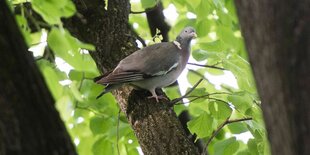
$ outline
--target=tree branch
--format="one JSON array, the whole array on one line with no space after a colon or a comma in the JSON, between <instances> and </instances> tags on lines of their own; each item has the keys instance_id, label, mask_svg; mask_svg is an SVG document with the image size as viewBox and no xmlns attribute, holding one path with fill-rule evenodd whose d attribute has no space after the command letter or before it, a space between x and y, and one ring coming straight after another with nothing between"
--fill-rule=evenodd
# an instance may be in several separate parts
<instances>
[{"instance_id":1,"label":"tree branch","mask_svg":"<svg viewBox=\"0 0 310 155\"><path fill-rule=\"evenodd\" d=\"M153 6L153 7L145 9L144 11L132 11L131 9L130 14L140 14L149 12L154 10L158 7L159 1Z\"/></svg>"},{"instance_id":2,"label":"tree branch","mask_svg":"<svg viewBox=\"0 0 310 155\"><path fill-rule=\"evenodd\" d=\"M200 80L196 82L196 83L187 93L180 97L172 100L172 101L168 104L173 105L178 102L182 100L182 99L187 97L202 81L203 79L202 77Z\"/></svg>"},{"instance_id":3,"label":"tree branch","mask_svg":"<svg viewBox=\"0 0 310 155\"><path fill-rule=\"evenodd\" d=\"M191 63L189 62L186 64L193 65L203 67L205 67L214 69L223 70L227 70L225 68L217 67L216 65L218 64L210 65L204 65L195 63Z\"/></svg>"},{"instance_id":4,"label":"tree branch","mask_svg":"<svg viewBox=\"0 0 310 155\"><path fill-rule=\"evenodd\" d=\"M239 119L229 120L230 117L229 117L223 122L225 123L220 124L217 129L213 132L211 136L208 140L205 146L204 151L205 153L207 150L207 148L209 144L210 144L212 140L220 131L224 126L232 123L245 121L250 120L252 120L252 118L243 118Z\"/></svg>"}]
</instances>

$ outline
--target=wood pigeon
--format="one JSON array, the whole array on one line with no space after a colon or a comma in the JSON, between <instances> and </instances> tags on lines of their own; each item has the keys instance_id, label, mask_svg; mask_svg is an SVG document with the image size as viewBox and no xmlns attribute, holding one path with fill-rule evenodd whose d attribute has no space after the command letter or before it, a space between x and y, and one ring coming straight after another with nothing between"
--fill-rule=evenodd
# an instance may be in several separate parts
<instances>
[{"instance_id":1,"label":"wood pigeon","mask_svg":"<svg viewBox=\"0 0 310 155\"><path fill-rule=\"evenodd\" d=\"M116 68L111 72L100 77L94 80L96 83L101 84L106 86L104 92L101 93L97 98L101 97L102 95L120 87L124 84L129 84L136 87L148 90L152 95L148 98L154 98L157 102L165 97L156 95L155 89L165 87L175 82L185 67L189 58L190 54L190 43L193 38L197 37L196 33L194 28L190 27L185 27L177 37L175 41L171 42L164 42L148 46L137 51L128 56L119 62Z\"/></svg>"}]
</instances>

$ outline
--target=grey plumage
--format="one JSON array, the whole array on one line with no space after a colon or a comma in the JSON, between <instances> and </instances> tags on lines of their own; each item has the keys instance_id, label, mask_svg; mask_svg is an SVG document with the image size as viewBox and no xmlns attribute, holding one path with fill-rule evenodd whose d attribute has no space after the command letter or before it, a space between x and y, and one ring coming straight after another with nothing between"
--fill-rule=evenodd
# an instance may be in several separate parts
<instances>
[{"instance_id":1,"label":"grey plumage","mask_svg":"<svg viewBox=\"0 0 310 155\"><path fill-rule=\"evenodd\" d=\"M144 48L137 51L123 59L112 72L96 81L99 84L106 85L104 92L100 94L97 98L98 98L106 93L111 91L120 87L124 84L130 84L143 89L149 90L152 94L151 98L155 98L158 103L158 98L159 98L155 92L155 88L161 88L167 86L176 81L176 80L181 73L185 67L189 57L190 53L190 42L192 38L196 37L195 30L191 27L186 27L178 36L174 42L167 42L155 44Z\"/></svg>"}]
</instances>

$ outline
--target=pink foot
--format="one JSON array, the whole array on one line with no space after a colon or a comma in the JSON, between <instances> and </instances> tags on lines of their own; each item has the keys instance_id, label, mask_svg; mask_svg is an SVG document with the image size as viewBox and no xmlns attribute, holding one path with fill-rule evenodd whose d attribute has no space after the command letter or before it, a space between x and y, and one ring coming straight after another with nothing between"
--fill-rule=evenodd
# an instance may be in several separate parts
<instances>
[{"instance_id":1,"label":"pink foot","mask_svg":"<svg viewBox=\"0 0 310 155\"><path fill-rule=\"evenodd\" d=\"M163 99L168 101L168 100L165 96L161 95L159 96L149 96L148 99L156 98L155 99L158 104L160 98L161 101Z\"/></svg>"}]
</instances>

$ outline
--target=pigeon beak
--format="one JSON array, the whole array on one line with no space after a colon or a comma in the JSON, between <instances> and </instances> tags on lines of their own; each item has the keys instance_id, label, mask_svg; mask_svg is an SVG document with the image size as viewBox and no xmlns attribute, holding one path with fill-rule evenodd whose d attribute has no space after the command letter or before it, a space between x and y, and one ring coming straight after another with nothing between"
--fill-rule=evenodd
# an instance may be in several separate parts
<instances>
[{"instance_id":1,"label":"pigeon beak","mask_svg":"<svg viewBox=\"0 0 310 155\"><path fill-rule=\"evenodd\" d=\"M194 38L197 38L197 34L195 32L191 32L191 36Z\"/></svg>"}]
</instances>

